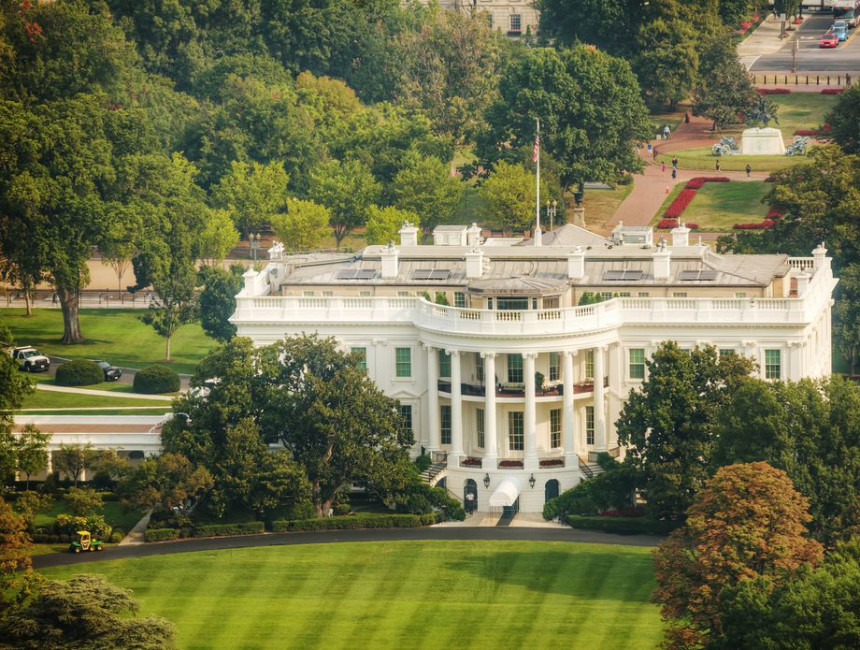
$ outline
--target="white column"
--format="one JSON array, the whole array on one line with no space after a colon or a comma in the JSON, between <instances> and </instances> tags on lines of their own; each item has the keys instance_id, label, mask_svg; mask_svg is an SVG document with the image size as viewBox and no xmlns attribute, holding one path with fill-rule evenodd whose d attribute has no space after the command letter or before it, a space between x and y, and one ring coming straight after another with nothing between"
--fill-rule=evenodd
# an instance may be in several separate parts
<instances>
[{"instance_id":1,"label":"white column","mask_svg":"<svg viewBox=\"0 0 860 650\"><path fill-rule=\"evenodd\" d=\"M524 469L538 469L539 464L536 449L536 410L535 387L535 365L536 353L524 353L525 406L524 419L525 452Z\"/></svg>"},{"instance_id":2,"label":"white column","mask_svg":"<svg viewBox=\"0 0 860 650\"><path fill-rule=\"evenodd\" d=\"M450 355L451 363L451 404L452 426L452 443L451 450L448 457L448 467L459 467L459 460L463 453L462 401L461 396L461 372L460 353L456 350L451 350L446 352Z\"/></svg>"},{"instance_id":3,"label":"white column","mask_svg":"<svg viewBox=\"0 0 860 650\"><path fill-rule=\"evenodd\" d=\"M563 450L566 469L578 466L575 432L574 391L574 361L575 351L563 351L563 413Z\"/></svg>"},{"instance_id":4,"label":"white column","mask_svg":"<svg viewBox=\"0 0 860 650\"><path fill-rule=\"evenodd\" d=\"M484 362L485 404L484 419L485 441L485 459L484 468L496 469L498 454L496 411L495 355L493 352L482 353Z\"/></svg>"},{"instance_id":5,"label":"white column","mask_svg":"<svg viewBox=\"0 0 860 650\"><path fill-rule=\"evenodd\" d=\"M605 425L607 444L607 448L613 448L618 446L617 433L614 428L614 424L617 420L623 406L623 390L621 381L624 376L622 364L622 351L620 343L613 343L608 350L609 362L607 368L607 373L609 386L608 405L608 418Z\"/></svg>"},{"instance_id":6,"label":"white column","mask_svg":"<svg viewBox=\"0 0 860 650\"><path fill-rule=\"evenodd\" d=\"M426 346L427 357L428 379L428 418L429 440L429 449L432 451L437 451L441 449L440 426L439 419L440 415L438 385L438 365L437 350L430 346Z\"/></svg>"},{"instance_id":7,"label":"white column","mask_svg":"<svg viewBox=\"0 0 860 650\"><path fill-rule=\"evenodd\" d=\"M594 353L594 381L595 447L597 451L606 451L605 410L605 395L604 378L605 374L604 365L604 357L605 347L600 346L595 348Z\"/></svg>"}]
</instances>

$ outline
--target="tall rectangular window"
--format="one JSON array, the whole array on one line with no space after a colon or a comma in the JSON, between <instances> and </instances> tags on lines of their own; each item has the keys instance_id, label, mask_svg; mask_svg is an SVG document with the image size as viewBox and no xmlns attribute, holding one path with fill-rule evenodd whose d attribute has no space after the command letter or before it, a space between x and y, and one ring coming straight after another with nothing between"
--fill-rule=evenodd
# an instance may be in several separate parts
<instances>
[{"instance_id":1,"label":"tall rectangular window","mask_svg":"<svg viewBox=\"0 0 860 650\"><path fill-rule=\"evenodd\" d=\"M523 358L521 354L507 354L508 368L508 383L523 383Z\"/></svg>"},{"instance_id":2,"label":"tall rectangular window","mask_svg":"<svg viewBox=\"0 0 860 650\"><path fill-rule=\"evenodd\" d=\"M451 444L452 430L452 414L450 405L440 405L440 418L441 440L441 444Z\"/></svg>"},{"instance_id":3,"label":"tall rectangular window","mask_svg":"<svg viewBox=\"0 0 860 650\"><path fill-rule=\"evenodd\" d=\"M405 405L401 404L399 407L399 412L402 419L403 420L402 431L406 433L413 433L412 405Z\"/></svg>"},{"instance_id":4,"label":"tall rectangular window","mask_svg":"<svg viewBox=\"0 0 860 650\"><path fill-rule=\"evenodd\" d=\"M586 406L586 424L585 428L586 434L586 445L595 445L595 420L594 416L595 414L593 406Z\"/></svg>"},{"instance_id":5,"label":"tall rectangular window","mask_svg":"<svg viewBox=\"0 0 860 650\"><path fill-rule=\"evenodd\" d=\"M550 352L549 357L549 381L558 381L560 376L559 356L559 352Z\"/></svg>"},{"instance_id":6,"label":"tall rectangular window","mask_svg":"<svg viewBox=\"0 0 860 650\"><path fill-rule=\"evenodd\" d=\"M510 32L521 32L521 14L510 14Z\"/></svg>"},{"instance_id":7,"label":"tall rectangular window","mask_svg":"<svg viewBox=\"0 0 860 650\"><path fill-rule=\"evenodd\" d=\"M439 363L439 377L444 378L451 378L451 355L441 349L438 351Z\"/></svg>"},{"instance_id":8,"label":"tall rectangular window","mask_svg":"<svg viewBox=\"0 0 860 650\"><path fill-rule=\"evenodd\" d=\"M363 370L367 371L367 352L366 348L362 347L351 347L351 353L357 357L359 367Z\"/></svg>"},{"instance_id":9,"label":"tall rectangular window","mask_svg":"<svg viewBox=\"0 0 860 650\"><path fill-rule=\"evenodd\" d=\"M585 375L586 379L594 379L594 349L588 349L585 353Z\"/></svg>"},{"instance_id":10,"label":"tall rectangular window","mask_svg":"<svg viewBox=\"0 0 860 650\"><path fill-rule=\"evenodd\" d=\"M406 378L411 377L411 348L402 348L398 347L395 351L396 357L396 377L401 378Z\"/></svg>"},{"instance_id":11,"label":"tall rectangular window","mask_svg":"<svg viewBox=\"0 0 860 650\"><path fill-rule=\"evenodd\" d=\"M519 411L512 411L508 413L508 427L509 449L513 451L520 451L524 449L524 413Z\"/></svg>"},{"instance_id":12,"label":"tall rectangular window","mask_svg":"<svg viewBox=\"0 0 860 650\"><path fill-rule=\"evenodd\" d=\"M551 448L555 449L561 447L561 435L562 423L561 416L562 412L561 409L552 409L550 412L550 438Z\"/></svg>"},{"instance_id":13,"label":"tall rectangular window","mask_svg":"<svg viewBox=\"0 0 860 650\"><path fill-rule=\"evenodd\" d=\"M645 356L644 349L640 348L629 350L629 379L645 379Z\"/></svg>"},{"instance_id":14,"label":"tall rectangular window","mask_svg":"<svg viewBox=\"0 0 860 650\"><path fill-rule=\"evenodd\" d=\"M765 350L765 379L781 379L781 350L775 349Z\"/></svg>"},{"instance_id":15,"label":"tall rectangular window","mask_svg":"<svg viewBox=\"0 0 860 650\"><path fill-rule=\"evenodd\" d=\"M477 447L481 448L485 448L485 410L480 408L476 410L476 423L477 443Z\"/></svg>"},{"instance_id":16,"label":"tall rectangular window","mask_svg":"<svg viewBox=\"0 0 860 650\"><path fill-rule=\"evenodd\" d=\"M454 292L454 306L458 308L465 308L466 304L465 293L461 292Z\"/></svg>"},{"instance_id":17,"label":"tall rectangular window","mask_svg":"<svg viewBox=\"0 0 860 650\"><path fill-rule=\"evenodd\" d=\"M478 382L483 383L484 381L484 359L480 353L475 353L476 367L476 377Z\"/></svg>"},{"instance_id":18,"label":"tall rectangular window","mask_svg":"<svg viewBox=\"0 0 860 650\"><path fill-rule=\"evenodd\" d=\"M735 354L735 350L733 349L719 349L719 357L727 357Z\"/></svg>"}]
</instances>

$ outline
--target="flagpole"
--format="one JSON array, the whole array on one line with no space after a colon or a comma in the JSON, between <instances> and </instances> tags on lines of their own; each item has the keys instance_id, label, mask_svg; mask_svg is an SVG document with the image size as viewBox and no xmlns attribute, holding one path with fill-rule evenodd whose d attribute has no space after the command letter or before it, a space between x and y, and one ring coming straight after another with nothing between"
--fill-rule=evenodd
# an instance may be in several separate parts
<instances>
[{"instance_id":1,"label":"flagpole","mask_svg":"<svg viewBox=\"0 0 860 650\"><path fill-rule=\"evenodd\" d=\"M540 224L540 122L538 117L536 120L536 128L535 151L537 165L536 170L536 224L534 238L535 246L542 246L542 236Z\"/></svg>"}]
</instances>

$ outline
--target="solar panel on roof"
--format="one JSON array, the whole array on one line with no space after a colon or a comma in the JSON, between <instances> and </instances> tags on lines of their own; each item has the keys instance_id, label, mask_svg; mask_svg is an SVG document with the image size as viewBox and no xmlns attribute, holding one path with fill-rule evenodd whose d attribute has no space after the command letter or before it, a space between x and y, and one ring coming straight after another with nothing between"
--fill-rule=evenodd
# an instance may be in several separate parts
<instances>
[{"instance_id":1,"label":"solar panel on roof","mask_svg":"<svg viewBox=\"0 0 860 650\"><path fill-rule=\"evenodd\" d=\"M357 270L353 269L344 269L337 272L336 279L340 280L355 279L356 277Z\"/></svg>"},{"instance_id":2,"label":"solar panel on roof","mask_svg":"<svg viewBox=\"0 0 860 650\"><path fill-rule=\"evenodd\" d=\"M429 279L434 280L446 280L450 274L450 270L444 269L440 269L436 270L432 270Z\"/></svg>"},{"instance_id":3,"label":"solar panel on roof","mask_svg":"<svg viewBox=\"0 0 860 650\"><path fill-rule=\"evenodd\" d=\"M356 272L356 279L361 280L365 280L372 279L376 276L376 271L372 269L361 269Z\"/></svg>"},{"instance_id":4,"label":"solar panel on roof","mask_svg":"<svg viewBox=\"0 0 860 650\"><path fill-rule=\"evenodd\" d=\"M429 269L418 269L413 271L412 278L414 280L425 280L430 279L433 270Z\"/></svg>"},{"instance_id":5,"label":"solar panel on roof","mask_svg":"<svg viewBox=\"0 0 860 650\"><path fill-rule=\"evenodd\" d=\"M617 269L612 269L604 272L603 277L603 281L633 281L640 280L643 275L643 271L639 269L629 269L625 270Z\"/></svg>"},{"instance_id":6,"label":"solar panel on roof","mask_svg":"<svg viewBox=\"0 0 860 650\"><path fill-rule=\"evenodd\" d=\"M709 269L705 269L703 270L689 270L681 271L679 275L679 281L712 281L716 280L717 274L715 270Z\"/></svg>"}]
</instances>

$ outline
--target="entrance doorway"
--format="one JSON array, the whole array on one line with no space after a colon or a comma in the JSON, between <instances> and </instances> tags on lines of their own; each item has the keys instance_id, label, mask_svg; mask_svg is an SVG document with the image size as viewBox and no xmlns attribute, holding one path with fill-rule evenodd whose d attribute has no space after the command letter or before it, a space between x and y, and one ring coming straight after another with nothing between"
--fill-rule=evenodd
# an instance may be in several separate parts
<instances>
[{"instance_id":1,"label":"entrance doorway","mask_svg":"<svg viewBox=\"0 0 860 650\"><path fill-rule=\"evenodd\" d=\"M559 496L559 484L558 480L553 479L546 482L545 487L545 502L550 500Z\"/></svg>"},{"instance_id":2,"label":"entrance doorway","mask_svg":"<svg viewBox=\"0 0 860 650\"><path fill-rule=\"evenodd\" d=\"M467 514L471 514L477 510L478 506L478 496L477 485L475 481L471 479L466 479L464 487L464 507Z\"/></svg>"}]
</instances>

